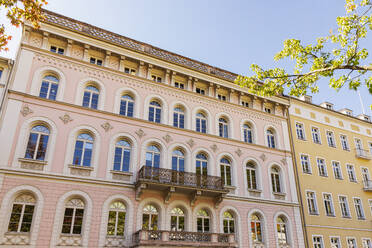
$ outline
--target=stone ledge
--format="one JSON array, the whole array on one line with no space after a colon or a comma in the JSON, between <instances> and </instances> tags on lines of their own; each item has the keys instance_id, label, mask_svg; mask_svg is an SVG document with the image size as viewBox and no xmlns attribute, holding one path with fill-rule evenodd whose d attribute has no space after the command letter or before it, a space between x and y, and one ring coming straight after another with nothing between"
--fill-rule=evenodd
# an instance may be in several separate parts
<instances>
[{"instance_id":1,"label":"stone ledge","mask_svg":"<svg viewBox=\"0 0 372 248\"><path fill-rule=\"evenodd\" d=\"M41 160L30 159L24 158L18 158L18 160L20 163L20 167L23 169L28 169L32 170L43 171L45 166L46 164L47 166L47 161Z\"/></svg>"},{"instance_id":2,"label":"stone ledge","mask_svg":"<svg viewBox=\"0 0 372 248\"><path fill-rule=\"evenodd\" d=\"M113 180L126 181L130 181L131 178L133 174L132 172L126 172L120 171L110 170L111 175L112 173L112 178Z\"/></svg>"},{"instance_id":3,"label":"stone ledge","mask_svg":"<svg viewBox=\"0 0 372 248\"><path fill-rule=\"evenodd\" d=\"M95 169L89 166L84 166L69 164L68 166L70 169L70 173L73 175L86 176L90 176L91 172L92 171Z\"/></svg>"}]
</instances>

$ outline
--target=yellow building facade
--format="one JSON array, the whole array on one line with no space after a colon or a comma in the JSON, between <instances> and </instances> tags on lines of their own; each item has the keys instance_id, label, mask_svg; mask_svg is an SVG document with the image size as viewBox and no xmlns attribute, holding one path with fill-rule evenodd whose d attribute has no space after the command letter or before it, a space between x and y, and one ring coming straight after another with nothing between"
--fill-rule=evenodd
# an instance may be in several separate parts
<instances>
[{"instance_id":1,"label":"yellow building facade","mask_svg":"<svg viewBox=\"0 0 372 248\"><path fill-rule=\"evenodd\" d=\"M302 99L291 98L290 119L293 149L296 163L296 174L300 197L302 204L305 232L308 246L316 248L346 248L372 248L372 243L372 125L370 117L366 115L353 116L352 110L346 109L338 111L333 110L333 105L327 102L317 105L311 103L311 98L307 96Z\"/></svg>"}]
</instances>

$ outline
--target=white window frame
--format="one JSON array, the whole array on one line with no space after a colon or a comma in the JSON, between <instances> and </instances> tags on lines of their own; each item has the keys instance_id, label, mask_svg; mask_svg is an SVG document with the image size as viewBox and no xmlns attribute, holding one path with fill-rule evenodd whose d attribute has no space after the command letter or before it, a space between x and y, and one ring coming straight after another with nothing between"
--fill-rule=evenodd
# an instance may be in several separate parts
<instances>
[{"instance_id":1,"label":"white window frame","mask_svg":"<svg viewBox=\"0 0 372 248\"><path fill-rule=\"evenodd\" d=\"M342 149L346 151L350 151L350 148L347 135L341 134L340 135L340 141ZM345 139L342 138L344 137Z\"/></svg>"},{"instance_id":2,"label":"white window frame","mask_svg":"<svg viewBox=\"0 0 372 248\"><path fill-rule=\"evenodd\" d=\"M308 213L310 215L319 215L319 213L317 201L316 192L311 190L306 190L305 193L307 205ZM314 198L312 198L313 200L314 210L316 211L312 212L310 210L309 200L310 198L308 197L308 193L312 193L314 194Z\"/></svg>"},{"instance_id":3,"label":"white window frame","mask_svg":"<svg viewBox=\"0 0 372 248\"><path fill-rule=\"evenodd\" d=\"M354 182L357 183L358 179L357 181L357 176L355 170L355 166L352 164L346 164L346 168L348 176L348 178L350 182ZM353 180L350 178L350 174L353 174L354 179ZM350 169L351 166L351 171Z\"/></svg>"},{"instance_id":4,"label":"white window frame","mask_svg":"<svg viewBox=\"0 0 372 248\"><path fill-rule=\"evenodd\" d=\"M359 197L353 197L354 208L356 213L356 216L358 220L365 220L366 218L364 209L362 199ZM360 217L358 214L356 200L357 200L361 201L359 203L360 210L362 215Z\"/></svg>"},{"instance_id":5,"label":"white window frame","mask_svg":"<svg viewBox=\"0 0 372 248\"><path fill-rule=\"evenodd\" d=\"M337 239L338 243L337 241L338 248L341 248L342 247L341 243L341 239L340 236L330 236L330 240L331 248L333 248L332 245L333 244L332 241L333 238L337 238Z\"/></svg>"},{"instance_id":6,"label":"white window frame","mask_svg":"<svg viewBox=\"0 0 372 248\"><path fill-rule=\"evenodd\" d=\"M348 198L346 195L338 195L339 206L340 208L341 217L344 218L351 218L350 205L349 207ZM349 215L343 215L343 212L341 203L341 199L339 198L344 197L345 197L345 200L347 201L345 201L347 213Z\"/></svg>"},{"instance_id":7,"label":"white window frame","mask_svg":"<svg viewBox=\"0 0 372 248\"><path fill-rule=\"evenodd\" d=\"M331 162L333 174L335 179L342 180L344 179L342 171L341 163L338 161L332 160ZM339 166L338 165L339 169L340 175L339 179L337 176L336 178L334 163L337 163Z\"/></svg>"},{"instance_id":8,"label":"white window frame","mask_svg":"<svg viewBox=\"0 0 372 248\"><path fill-rule=\"evenodd\" d=\"M95 64L95 65L99 66L103 66L103 63L104 59L93 56L90 56L89 59L89 63L91 64ZM94 63L93 62L94 59Z\"/></svg>"},{"instance_id":9,"label":"white window frame","mask_svg":"<svg viewBox=\"0 0 372 248\"><path fill-rule=\"evenodd\" d=\"M366 238L362 237L362 248L372 248L372 242L371 238ZM369 244L366 244L369 246L365 246L366 242L365 244L365 241L369 241Z\"/></svg>"},{"instance_id":10,"label":"white window frame","mask_svg":"<svg viewBox=\"0 0 372 248\"><path fill-rule=\"evenodd\" d=\"M336 141L335 136L333 131L327 130L326 131L326 136L327 142L329 147L335 148L337 147L336 145ZM333 145L329 144L332 142L330 142L330 138L332 138ZM330 136L327 134L331 134L331 136Z\"/></svg>"},{"instance_id":11,"label":"white window frame","mask_svg":"<svg viewBox=\"0 0 372 248\"><path fill-rule=\"evenodd\" d=\"M335 217L335 210L334 206L332 193L326 192L322 192L322 198L324 206L325 214L326 216L331 217ZM330 205L332 213L328 214L325 207L325 200L326 200L324 196L326 195L329 195L330 197Z\"/></svg>"},{"instance_id":12,"label":"white window frame","mask_svg":"<svg viewBox=\"0 0 372 248\"><path fill-rule=\"evenodd\" d=\"M324 244L323 235L312 235L312 245L313 243L312 247L317 248L318 246L316 247L314 242L314 238L320 238L320 243L316 245L320 245L320 248L324 248Z\"/></svg>"},{"instance_id":13,"label":"white window frame","mask_svg":"<svg viewBox=\"0 0 372 248\"><path fill-rule=\"evenodd\" d=\"M305 174L312 174L312 168L310 158L311 157L307 154L302 154L301 152L300 156L300 160L303 174L304 173ZM304 168L304 163L303 165L304 160L301 158L306 157L307 157L307 161L308 171L305 171Z\"/></svg>"},{"instance_id":14,"label":"white window frame","mask_svg":"<svg viewBox=\"0 0 372 248\"><path fill-rule=\"evenodd\" d=\"M306 139L305 130L305 126L304 124L300 122L296 122L295 127L296 125L296 131L297 139L303 140L304 142Z\"/></svg>"},{"instance_id":15,"label":"white window frame","mask_svg":"<svg viewBox=\"0 0 372 248\"><path fill-rule=\"evenodd\" d=\"M357 241L355 237L348 237L350 236L346 237L346 242L347 248L358 248ZM355 241L355 246L354 247L350 247L348 242L351 238L352 239Z\"/></svg>"},{"instance_id":16,"label":"white window frame","mask_svg":"<svg viewBox=\"0 0 372 248\"><path fill-rule=\"evenodd\" d=\"M313 143L318 144L322 144L321 137L321 135L320 128L319 128L315 126L311 126L311 132ZM319 142L316 142L314 138L314 133L316 132L313 132L313 129L316 129L317 130L316 134L318 135Z\"/></svg>"},{"instance_id":17,"label":"white window frame","mask_svg":"<svg viewBox=\"0 0 372 248\"><path fill-rule=\"evenodd\" d=\"M324 177L328 177L328 171L326 161L325 159L321 157L317 157L316 160L317 158L317 165L318 171L318 175ZM323 175L320 174L319 165L318 160L323 160L324 164L324 170L325 174Z\"/></svg>"}]
</instances>

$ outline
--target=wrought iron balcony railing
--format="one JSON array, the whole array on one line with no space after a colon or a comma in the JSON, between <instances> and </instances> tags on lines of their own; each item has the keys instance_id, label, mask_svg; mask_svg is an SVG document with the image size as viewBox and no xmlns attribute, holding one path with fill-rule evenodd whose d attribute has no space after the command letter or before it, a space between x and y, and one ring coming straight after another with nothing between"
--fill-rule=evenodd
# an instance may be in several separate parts
<instances>
[{"instance_id":1,"label":"wrought iron balcony railing","mask_svg":"<svg viewBox=\"0 0 372 248\"><path fill-rule=\"evenodd\" d=\"M140 230L133 234L134 238L133 239L135 246L150 246L152 247L163 244L167 244L167 246L176 246L189 247L188 245L192 246L205 247L237 247L234 234L214 233L191 232L179 231L173 231L151 230Z\"/></svg>"},{"instance_id":2,"label":"wrought iron balcony railing","mask_svg":"<svg viewBox=\"0 0 372 248\"><path fill-rule=\"evenodd\" d=\"M144 166L139 170L137 178L137 182L149 182L153 183L164 184L172 186L191 187L197 189L201 189L219 191L226 191L223 183L221 177L212 176L206 175L200 175L195 173L185 172L168 169L160 168L156 168L148 166Z\"/></svg>"},{"instance_id":3,"label":"wrought iron balcony railing","mask_svg":"<svg viewBox=\"0 0 372 248\"><path fill-rule=\"evenodd\" d=\"M372 157L369 151L367 150L357 148L355 149L356 155L356 157L359 158L370 160L372 159Z\"/></svg>"},{"instance_id":4,"label":"wrought iron balcony railing","mask_svg":"<svg viewBox=\"0 0 372 248\"><path fill-rule=\"evenodd\" d=\"M366 191L371 191L372 193L372 180L364 180L363 183L363 189Z\"/></svg>"}]
</instances>

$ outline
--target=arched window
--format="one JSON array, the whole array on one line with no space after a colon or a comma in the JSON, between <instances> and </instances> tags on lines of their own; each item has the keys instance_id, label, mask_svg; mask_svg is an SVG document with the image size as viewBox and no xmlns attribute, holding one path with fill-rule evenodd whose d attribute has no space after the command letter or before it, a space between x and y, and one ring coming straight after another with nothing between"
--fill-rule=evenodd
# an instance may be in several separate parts
<instances>
[{"instance_id":1,"label":"arched window","mask_svg":"<svg viewBox=\"0 0 372 248\"><path fill-rule=\"evenodd\" d=\"M8 232L18 232L29 233L31 230L33 215L36 203L36 201L34 197L30 194L25 193L15 198L13 205L8 227Z\"/></svg>"},{"instance_id":2,"label":"arched window","mask_svg":"<svg viewBox=\"0 0 372 248\"><path fill-rule=\"evenodd\" d=\"M29 159L44 160L45 160L45 158L47 147L49 137L49 133L50 133L48 128L42 125L39 125L35 126L31 129L29 137L25 154L25 158Z\"/></svg>"},{"instance_id":3,"label":"arched window","mask_svg":"<svg viewBox=\"0 0 372 248\"><path fill-rule=\"evenodd\" d=\"M208 161L207 157L204 153L200 153L196 155L196 174L199 175L207 176L208 166Z\"/></svg>"},{"instance_id":4,"label":"arched window","mask_svg":"<svg viewBox=\"0 0 372 248\"><path fill-rule=\"evenodd\" d=\"M202 113L200 112L196 114L196 130L197 132L206 133L207 131L207 119L205 115Z\"/></svg>"},{"instance_id":5,"label":"arched window","mask_svg":"<svg viewBox=\"0 0 372 248\"><path fill-rule=\"evenodd\" d=\"M279 245L284 245L288 244L287 230L286 219L285 217L279 216L276 221L277 223L277 229L278 241Z\"/></svg>"},{"instance_id":6,"label":"arched window","mask_svg":"<svg viewBox=\"0 0 372 248\"><path fill-rule=\"evenodd\" d=\"M200 232L210 232L210 217L207 211L203 209L202 209L197 212L197 231Z\"/></svg>"},{"instance_id":7,"label":"arched window","mask_svg":"<svg viewBox=\"0 0 372 248\"><path fill-rule=\"evenodd\" d=\"M143 210L143 214L142 218L143 222L142 227L143 230L158 230L158 210L152 205L146 205Z\"/></svg>"},{"instance_id":8,"label":"arched window","mask_svg":"<svg viewBox=\"0 0 372 248\"><path fill-rule=\"evenodd\" d=\"M219 118L219 136L221 137L228 138L228 121L224 118Z\"/></svg>"},{"instance_id":9,"label":"arched window","mask_svg":"<svg viewBox=\"0 0 372 248\"><path fill-rule=\"evenodd\" d=\"M267 143L268 147L272 148L276 148L276 144L275 139L274 131L270 130L267 130L266 134L267 136Z\"/></svg>"},{"instance_id":10,"label":"arched window","mask_svg":"<svg viewBox=\"0 0 372 248\"><path fill-rule=\"evenodd\" d=\"M98 108L99 94L99 89L94 86L90 85L85 88L83 98L83 102L82 106L94 109L96 109Z\"/></svg>"},{"instance_id":11,"label":"arched window","mask_svg":"<svg viewBox=\"0 0 372 248\"><path fill-rule=\"evenodd\" d=\"M52 75L46 75L42 80L42 82L39 95L40 97L52 100L56 100L56 99L58 88L59 79Z\"/></svg>"},{"instance_id":12,"label":"arched window","mask_svg":"<svg viewBox=\"0 0 372 248\"><path fill-rule=\"evenodd\" d=\"M63 220L62 233L65 234L81 234L82 230L83 221L85 204L84 203L81 199L75 198L68 201L65 206L64 218Z\"/></svg>"},{"instance_id":13,"label":"arched window","mask_svg":"<svg viewBox=\"0 0 372 248\"><path fill-rule=\"evenodd\" d=\"M107 235L118 236L124 236L125 230L126 210L125 204L120 201L115 201L117 202L113 202L110 206L108 219L107 234Z\"/></svg>"},{"instance_id":14,"label":"arched window","mask_svg":"<svg viewBox=\"0 0 372 248\"><path fill-rule=\"evenodd\" d=\"M271 177L272 189L274 193L281 193L281 185L280 170L276 167L272 167L271 170Z\"/></svg>"},{"instance_id":15,"label":"arched window","mask_svg":"<svg viewBox=\"0 0 372 248\"><path fill-rule=\"evenodd\" d=\"M156 101L152 101L150 102L149 111L148 120L152 122L160 123L161 121L161 105Z\"/></svg>"},{"instance_id":16,"label":"arched window","mask_svg":"<svg viewBox=\"0 0 372 248\"><path fill-rule=\"evenodd\" d=\"M244 142L249 143L253 143L253 138L252 129L250 125L248 124L244 124L243 127L243 132Z\"/></svg>"},{"instance_id":17,"label":"arched window","mask_svg":"<svg viewBox=\"0 0 372 248\"><path fill-rule=\"evenodd\" d=\"M172 170L179 171L184 171L185 157L183 150L177 149L173 151L172 156Z\"/></svg>"},{"instance_id":18,"label":"arched window","mask_svg":"<svg viewBox=\"0 0 372 248\"><path fill-rule=\"evenodd\" d=\"M225 184L223 185L231 186L232 184L231 167L231 161L226 158L222 158L220 161L220 169L222 181Z\"/></svg>"},{"instance_id":19,"label":"arched window","mask_svg":"<svg viewBox=\"0 0 372 248\"><path fill-rule=\"evenodd\" d=\"M177 207L171 210L171 231L184 231L185 227L185 215L182 209Z\"/></svg>"},{"instance_id":20,"label":"arched window","mask_svg":"<svg viewBox=\"0 0 372 248\"><path fill-rule=\"evenodd\" d=\"M120 107L120 111L119 114L122 115L130 117L133 117L134 109L134 100L130 95L126 94L121 97Z\"/></svg>"},{"instance_id":21,"label":"arched window","mask_svg":"<svg viewBox=\"0 0 372 248\"><path fill-rule=\"evenodd\" d=\"M223 229L224 233L235 233L235 221L233 216L229 211L225 211L223 215Z\"/></svg>"},{"instance_id":22,"label":"arched window","mask_svg":"<svg viewBox=\"0 0 372 248\"><path fill-rule=\"evenodd\" d=\"M160 167L160 149L155 145L151 145L147 147L146 156L146 166L148 166L158 168Z\"/></svg>"},{"instance_id":23,"label":"arched window","mask_svg":"<svg viewBox=\"0 0 372 248\"><path fill-rule=\"evenodd\" d=\"M185 119L184 109L180 107L176 107L175 109L174 107L173 120L173 126L179 128L183 128L186 126L184 125Z\"/></svg>"},{"instance_id":24,"label":"arched window","mask_svg":"<svg viewBox=\"0 0 372 248\"><path fill-rule=\"evenodd\" d=\"M248 189L251 189L256 190L258 188L257 185L257 180L256 165L252 161L248 161L246 165L247 183Z\"/></svg>"},{"instance_id":25,"label":"arched window","mask_svg":"<svg viewBox=\"0 0 372 248\"><path fill-rule=\"evenodd\" d=\"M124 140L121 140L116 143L115 150L114 165L113 169L116 171L120 171L127 172L129 171L130 164L131 150L131 145L128 141Z\"/></svg>"},{"instance_id":26,"label":"arched window","mask_svg":"<svg viewBox=\"0 0 372 248\"><path fill-rule=\"evenodd\" d=\"M74 165L87 166L91 166L91 161L93 149L93 144L94 140L92 136L90 134L86 133L82 133L78 135L76 140L74 153L73 162Z\"/></svg>"},{"instance_id":27,"label":"arched window","mask_svg":"<svg viewBox=\"0 0 372 248\"><path fill-rule=\"evenodd\" d=\"M262 243L263 241L262 228L261 221L260 217L256 214L252 214L251 217L251 235L253 243Z\"/></svg>"}]
</instances>

